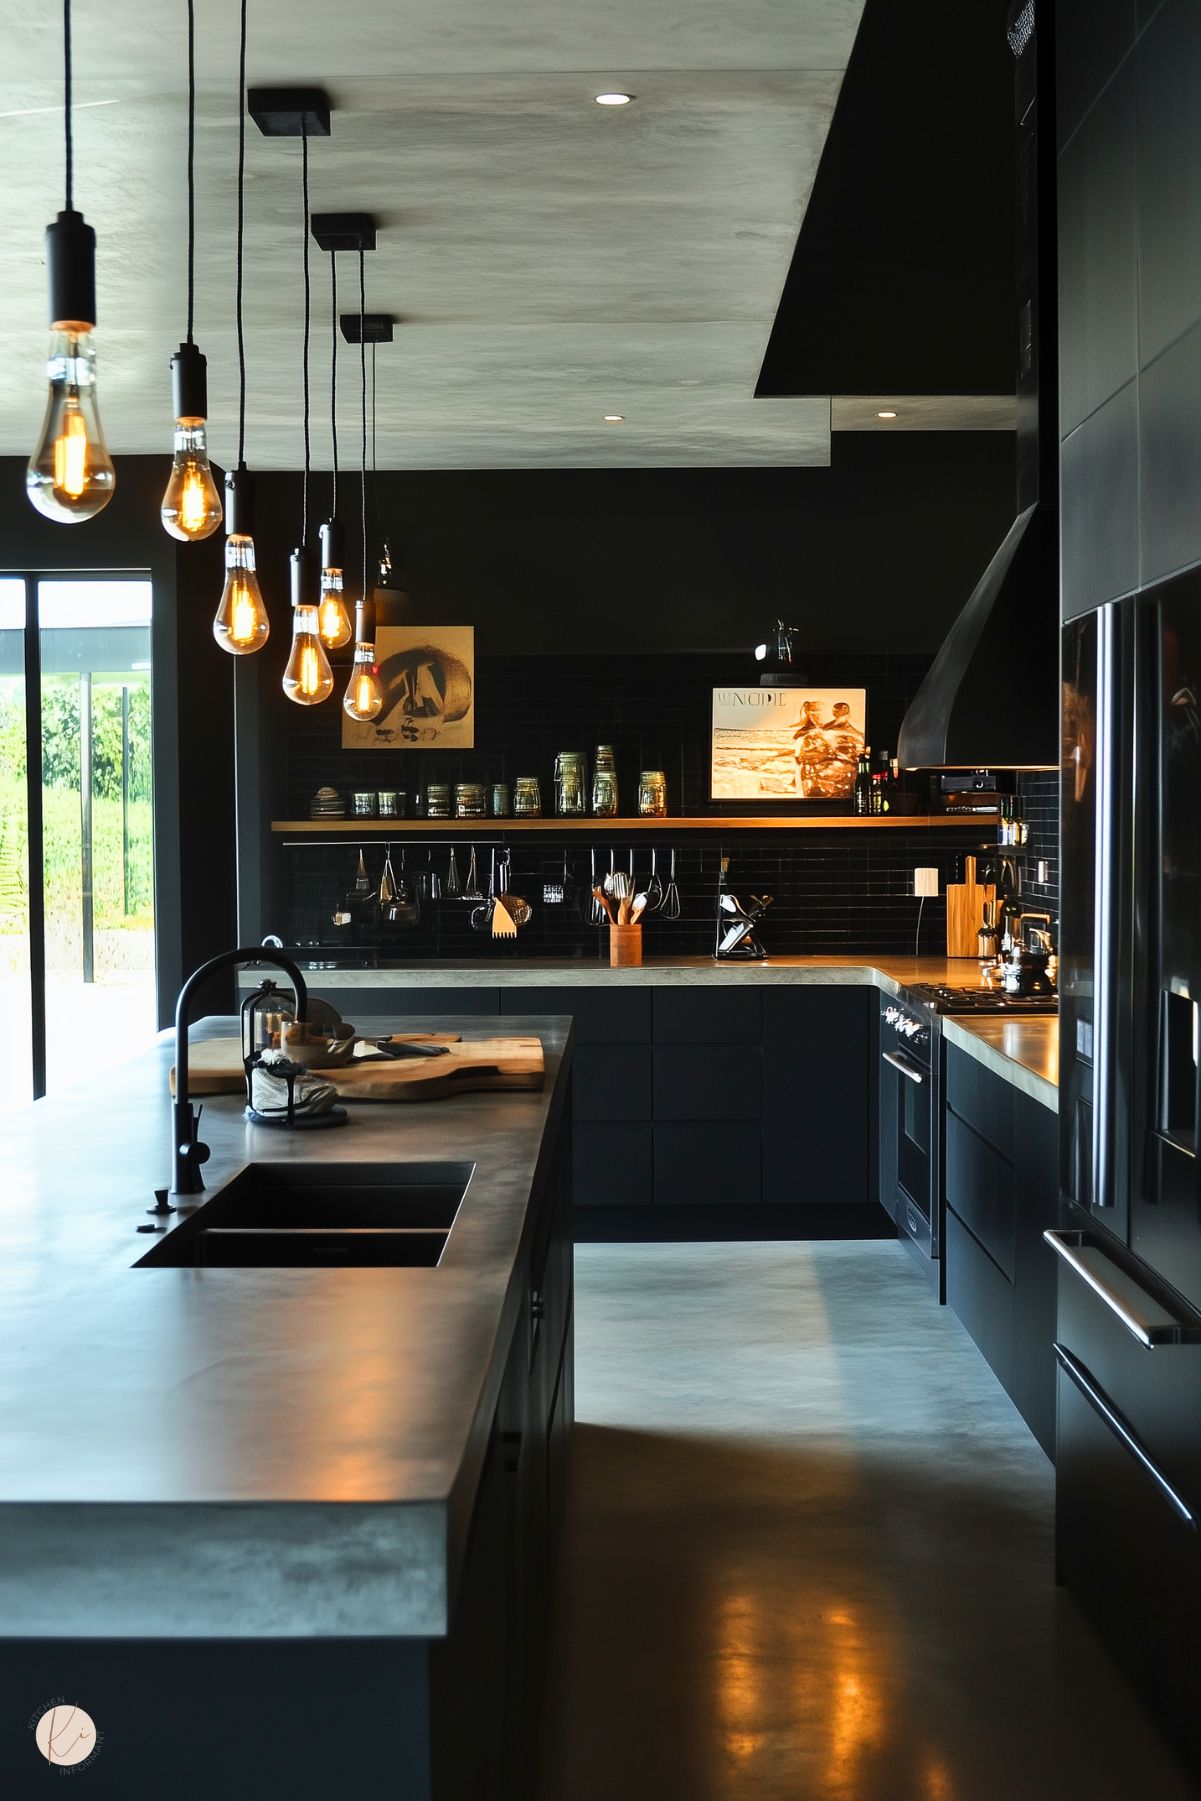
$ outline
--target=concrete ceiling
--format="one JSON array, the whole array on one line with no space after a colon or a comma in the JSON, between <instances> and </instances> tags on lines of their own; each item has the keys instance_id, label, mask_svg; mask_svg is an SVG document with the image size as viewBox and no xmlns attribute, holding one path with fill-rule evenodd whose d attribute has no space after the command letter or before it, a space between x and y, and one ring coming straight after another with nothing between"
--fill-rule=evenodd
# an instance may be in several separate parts
<instances>
[{"instance_id":1,"label":"concrete ceiling","mask_svg":"<svg viewBox=\"0 0 1201 1801\"><path fill-rule=\"evenodd\" d=\"M399 316L395 342L378 350L380 467L626 467L825 464L829 459L829 398L751 398L864 1L857 0L510 0L346 0L329 7L250 0L249 85L325 84L334 103L332 138L311 144L312 210L368 210L378 215L380 248L367 258L367 308ZM99 362L102 417L114 455L170 449L169 358L185 329L185 7L146 9L142 0L75 7L76 202L99 234ZM57 10L0 0L4 53L0 114L0 452L28 454L40 424L46 334L41 231L62 204L61 21ZM262 469L300 465L300 145L247 131L248 462ZM233 312L237 8L233 0L206 0L199 12L197 339L210 361L210 449L225 464L235 458L237 378ZM313 247L314 466L328 468L329 260ZM342 465L358 463L357 353L342 346L340 419ZM342 309L357 304L357 258L338 260ZM593 95L614 87L637 95L631 107L600 108Z\"/></svg>"}]
</instances>

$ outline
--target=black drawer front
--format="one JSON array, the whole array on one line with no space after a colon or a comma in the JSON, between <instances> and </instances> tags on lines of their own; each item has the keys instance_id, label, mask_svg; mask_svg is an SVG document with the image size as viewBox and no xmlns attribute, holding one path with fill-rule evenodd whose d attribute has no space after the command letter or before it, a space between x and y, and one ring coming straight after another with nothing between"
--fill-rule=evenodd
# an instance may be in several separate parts
<instances>
[{"instance_id":1,"label":"black drawer front","mask_svg":"<svg viewBox=\"0 0 1201 1801\"><path fill-rule=\"evenodd\" d=\"M501 1012L507 1014L542 1014L571 1015L574 1021L574 1040L576 1045L649 1043L651 1038L652 1002L650 989L578 987L560 986L503 988L499 991Z\"/></svg>"},{"instance_id":2,"label":"black drawer front","mask_svg":"<svg viewBox=\"0 0 1201 1801\"><path fill-rule=\"evenodd\" d=\"M656 1043L713 1044L760 1043L762 1031L762 1007L760 993L739 988L723 989L701 987L653 990L654 1039Z\"/></svg>"},{"instance_id":3,"label":"black drawer front","mask_svg":"<svg viewBox=\"0 0 1201 1801\"><path fill-rule=\"evenodd\" d=\"M574 1052L574 1117L575 1121L643 1121L652 1118L652 1083L651 1050L646 1044L611 1047L584 1045Z\"/></svg>"},{"instance_id":4,"label":"black drawer front","mask_svg":"<svg viewBox=\"0 0 1201 1801\"><path fill-rule=\"evenodd\" d=\"M654 1131L655 1201L661 1205L729 1205L742 1202L758 1202L761 1197L761 1134L757 1125L729 1123L658 1125Z\"/></svg>"},{"instance_id":5,"label":"black drawer front","mask_svg":"<svg viewBox=\"0 0 1201 1801\"><path fill-rule=\"evenodd\" d=\"M946 1122L945 1189L947 1205L966 1223L1012 1284L1015 1274L1015 1178L1013 1168L954 1114L948 1114Z\"/></svg>"},{"instance_id":6,"label":"black drawer front","mask_svg":"<svg viewBox=\"0 0 1201 1801\"><path fill-rule=\"evenodd\" d=\"M650 1205L653 1199L654 1165L651 1124L609 1122L605 1124L580 1122L573 1127L573 1189L575 1205L585 1207Z\"/></svg>"},{"instance_id":7,"label":"black drawer front","mask_svg":"<svg viewBox=\"0 0 1201 1801\"><path fill-rule=\"evenodd\" d=\"M967 1054L948 1044L946 1048L946 1099L948 1107L1012 1163L1015 1159L1015 1102L1019 1092L1000 1076L986 1069Z\"/></svg>"},{"instance_id":8,"label":"black drawer front","mask_svg":"<svg viewBox=\"0 0 1201 1801\"><path fill-rule=\"evenodd\" d=\"M656 1120L758 1120L761 1112L761 1058L759 1049L740 1046L732 1049L708 1045L655 1045L654 1050L654 1112Z\"/></svg>"},{"instance_id":9,"label":"black drawer front","mask_svg":"<svg viewBox=\"0 0 1201 1801\"><path fill-rule=\"evenodd\" d=\"M1189 1762L1194 1773L1201 1776L1201 1663L1196 1654L1196 1623L1201 1604L1198 1533L1183 1521L1154 1479L1063 1368L1058 1369L1058 1427L1056 1449L1056 1572L1092 1619L1112 1653L1145 1696L1150 1709ZM1113 1402L1086 1364L1083 1371L1109 1407Z\"/></svg>"},{"instance_id":10,"label":"black drawer front","mask_svg":"<svg viewBox=\"0 0 1201 1801\"><path fill-rule=\"evenodd\" d=\"M975 1343L1004 1387L1010 1390L1013 1369L1014 1291L999 1269L955 1213L947 1211L944 1250L947 1303Z\"/></svg>"}]
</instances>

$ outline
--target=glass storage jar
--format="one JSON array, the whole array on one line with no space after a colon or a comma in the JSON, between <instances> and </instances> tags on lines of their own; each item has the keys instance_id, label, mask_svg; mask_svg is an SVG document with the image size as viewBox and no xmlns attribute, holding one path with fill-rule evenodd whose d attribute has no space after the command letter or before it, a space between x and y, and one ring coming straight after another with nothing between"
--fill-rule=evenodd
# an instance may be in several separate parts
<instances>
[{"instance_id":1,"label":"glass storage jar","mask_svg":"<svg viewBox=\"0 0 1201 1801\"><path fill-rule=\"evenodd\" d=\"M425 803L425 817L432 819L446 819L450 817L450 798L451 792L449 783L431 783L426 786Z\"/></svg>"},{"instance_id":2,"label":"glass storage jar","mask_svg":"<svg viewBox=\"0 0 1201 1801\"><path fill-rule=\"evenodd\" d=\"M592 791L592 813L599 817L615 817L619 810L619 801L617 775L613 747L608 745L597 745L595 755Z\"/></svg>"},{"instance_id":3,"label":"glass storage jar","mask_svg":"<svg viewBox=\"0 0 1201 1801\"><path fill-rule=\"evenodd\" d=\"M517 776L514 781L513 800L513 813L515 817L540 817L542 812L542 804L539 780L536 776Z\"/></svg>"},{"instance_id":4,"label":"glass storage jar","mask_svg":"<svg viewBox=\"0 0 1201 1801\"><path fill-rule=\"evenodd\" d=\"M563 751L556 756L554 775L556 813L560 816L583 816L587 810L587 761L584 753Z\"/></svg>"},{"instance_id":5,"label":"glass storage jar","mask_svg":"<svg viewBox=\"0 0 1201 1801\"><path fill-rule=\"evenodd\" d=\"M461 818L479 819L486 817L486 789L484 784L461 782L455 786L455 816Z\"/></svg>"},{"instance_id":6,"label":"glass storage jar","mask_svg":"<svg viewBox=\"0 0 1201 1801\"><path fill-rule=\"evenodd\" d=\"M640 816L660 818L667 816L667 788L665 772L656 770L645 770L640 773L638 796L638 808Z\"/></svg>"}]
</instances>

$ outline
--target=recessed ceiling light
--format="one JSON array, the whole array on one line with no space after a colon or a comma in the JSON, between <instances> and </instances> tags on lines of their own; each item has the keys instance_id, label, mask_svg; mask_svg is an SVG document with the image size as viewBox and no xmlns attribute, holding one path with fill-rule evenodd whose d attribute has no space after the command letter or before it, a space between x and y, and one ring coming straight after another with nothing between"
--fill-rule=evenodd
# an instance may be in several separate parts
<instances>
[{"instance_id":1,"label":"recessed ceiling light","mask_svg":"<svg viewBox=\"0 0 1201 1801\"><path fill-rule=\"evenodd\" d=\"M894 419L898 416L895 410L886 409L878 411L877 418L884 420L890 420Z\"/></svg>"},{"instance_id":2,"label":"recessed ceiling light","mask_svg":"<svg viewBox=\"0 0 1201 1801\"><path fill-rule=\"evenodd\" d=\"M610 423L617 423L624 422L624 415L610 414L603 416L603 422Z\"/></svg>"},{"instance_id":3,"label":"recessed ceiling light","mask_svg":"<svg viewBox=\"0 0 1201 1801\"><path fill-rule=\"evenodd\" d=\"M603 106L620 107L628 104L635 98L631 94L617 91L599 93L595 98L596 103Z\"/></svg>"}]
</instances>

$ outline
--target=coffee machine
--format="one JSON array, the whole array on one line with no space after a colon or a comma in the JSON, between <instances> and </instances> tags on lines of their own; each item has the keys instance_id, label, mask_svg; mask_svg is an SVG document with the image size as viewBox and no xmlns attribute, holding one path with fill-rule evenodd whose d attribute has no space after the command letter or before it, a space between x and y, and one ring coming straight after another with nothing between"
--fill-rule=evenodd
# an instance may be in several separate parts
<instances>
[{"instance_id":1,"label":"coffee machine","mask_svg":"<svg viewBox=\"0 0 1201 1801\"><path fill-rule=\"evenodd\" d=\"M754 928L772 902L772 896L751 896L749 903L744 904L727 887L730 858L722 857L721 862L716 910L716 932L714 956L716 960L763 960L768 955Z\"/></svg>"}]
</instances>

